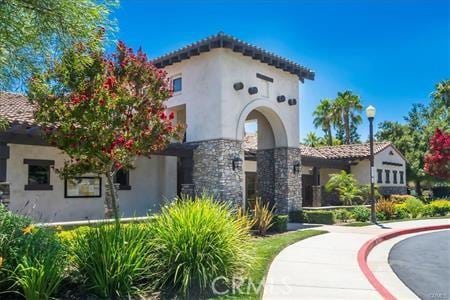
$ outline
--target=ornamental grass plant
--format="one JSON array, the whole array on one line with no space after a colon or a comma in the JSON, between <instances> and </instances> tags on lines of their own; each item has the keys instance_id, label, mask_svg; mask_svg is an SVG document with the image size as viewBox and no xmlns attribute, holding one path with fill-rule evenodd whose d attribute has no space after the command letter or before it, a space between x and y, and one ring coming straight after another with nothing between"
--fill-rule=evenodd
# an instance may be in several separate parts
<instances>
[{"instance_id":1,"label":"ornamental grass plant","mask_svg":"<svg viewBox=\"0 0 450 300\"><path fill-rule=\"evenodd\" d=\"M149 262L151 254L151 247L149 231L146 227L136 224L128 224L120 227L115 224L102 224L84 231L70 242L72 248L71 255L74 266L81 280L82 285L88 292L92 293L101 298L118 299L133 297L144 293L151 289L150 266Z\"/></svg>"},{"instance_id":2,"label":"ornamental grass plant","mask_svg":"<svg viewBox=\"0 0 450 300\"><path fill-rule=\"evenodd\" d=\"M224 279L220 282L232 282L234 277L244 275L245 271L249 269L252 263L250 236L247 219L238 217L236 212L231 208L230 204L218 202L208 195L203 195L194 199L188 197L179 199L168 206L164 207L160 216L151 225L152 237L149 241L152 251L152 262L151 262L153 278L156 282L156 287L169 294L177 294L190 299L197 299L211 291L212 283L217 279Z\"/></svg>"},{"instance_id":3,"label":"ornamental grass plant","mask_svg":"<svg viewBox=\"0 0 450 300\"><path fill-rule=\"evenodd\" d=\"M66 249L52 229L48 228L39 228L31 225L31 219L13 213L6 210L4 206L0 205L0 256L1 260L0 271L0 299L2 296L9 297L14 294L23 296L26 299L48 299L55 296L61 283L65 276L64 272L67 265L66 261Z\"/></svg>"}]
</instances>

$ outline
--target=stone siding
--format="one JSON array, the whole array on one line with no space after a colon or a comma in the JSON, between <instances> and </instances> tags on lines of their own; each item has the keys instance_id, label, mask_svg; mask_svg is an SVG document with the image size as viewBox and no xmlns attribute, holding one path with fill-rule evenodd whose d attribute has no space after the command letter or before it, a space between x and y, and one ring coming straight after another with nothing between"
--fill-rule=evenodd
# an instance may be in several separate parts
<instances>
[{"instance_id":1,"label":"stone siding","mask_svg":"<svg viewBox=\"0 0 450 300\"><path fill-rule=\"evenodd\" d=\"M262 198L260 200L270 202L271 206L275 205L274 185L275 179L275 174L274 153L274 149L269 149L265 150L257 150L257 189L258 195Z\"/></svg>"},{"instance_id":2,"label":"stone siding","mask_svg":"<svg viewBox=\"0 0 450 300\"><path fill-rule=\"evenodd\" d=\"M232 165L232 160L237 157L241 158L243 164L244 156L244 151L242 147L242 141L223 139L217 139L192 143L198 146L194 151L193 156L194 165L193 168L193 182L195 186L195 192L198 194L204 192L212 194L217 198L222 200L229 201L237 205L242 205L243 197L243 173L242 168L233 170Z\"/></svg>"},{"instance_id":3,"label":"stone siding","mask_svg":"<svg viewBox=\"0 0 450 300\"><path fill-rule=\"evenodd\" d=\"M300 210L302 206L301 173L301 164L297 173L294 173L294 164L296 161L300 161L300 148L276 148L274 152L274 169L275 173L274 194L274 199L277 206L277 213L287 214L290 211Z\"/></svg>"},{"instance_id":4,"label":"stone siding","mask_svg":"<svg viewBox=\"0 0 450 300\"><path fill-rule=\"evenodd\" d=\"M384 196L384 195L403 194L407 194L407 187L405 186L380 186L379 189L380 194Z\"/></svg>"}]
</instances>

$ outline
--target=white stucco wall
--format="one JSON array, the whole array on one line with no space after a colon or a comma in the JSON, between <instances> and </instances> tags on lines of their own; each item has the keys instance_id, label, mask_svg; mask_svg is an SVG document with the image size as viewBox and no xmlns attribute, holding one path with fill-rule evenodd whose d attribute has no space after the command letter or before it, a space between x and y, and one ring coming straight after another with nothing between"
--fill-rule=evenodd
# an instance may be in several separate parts
<instances>
[{"instance_id":1,"label":"white stucco wall","mask_svg":"<svg viewBox=\"0 0 450 300\"><path fill-rule=\"evenodd\" d=\"M406 164L405 160L401 157L395 149L390 146L380 152L375 154L374 160L375 178L375 183L379 186L406 186ZM360 183L365 184L370 184L370 162L367 158L366 160L359 161L357 165L351 166L351 172L357 179ZM377 183L377 172L378 168L382 170L382 183ZM386 177L385 170L390 170L390 183L386 183ZM404 172L404 182L400 184L400 171ZM397 171L397 183L394 183L393 176L393 171ZM399 164L402 164L402 166L395 166L382 163L387 162Z\"/></svg>"},{"instance_id":2,"label":"white stucco wall","mask_svg":"<svg viewBox=\"0 0 450 300\"><path fill-rule=\"evenodd\" d=\"M37 221L65 221L103 218L104 212L105 178L102 179L102 198L64 198L64 182L51 168L50 180L53 190L47 191L27 191L23 188L28 182L28 165L23 163L25 159L55 160L55 168L62 168L66 156L59 149L52 147L10 144L10 157L7 161L7 180L10 184L10 210L31 216ZM130 171L130 184L132 188L130 191L119 191L119 204L121 214L125 216L141 216L146 214L149 209L158 210L162 199L166 198L171 199L176 195L176 176L177 166L175 157L153 156L151 160L140 156L136 161L136 168Z\"/></svg>"},{"instance_id":3,"label":"white stucco wall","mask_svg":"<svg viewBox=\"0 0 450 300\"><path fill-rule=\"evenodd\" d=\"M277 146L297 147L299 140L299 105L289 106L287 100L291 98L299 99L299 85L297 76L260 62L251 58L227 49L218 48L165 68L170 77L181 74L183 83L182 91L173 96L167 103L168 108L186 103L187 141L197 141L222 138L243 140L243 124L251 111L256 109L266 116L273 128ZM256 77L256 72L273 78L274 82L268 84L270 90L266 90L267 82ZM244 83L244 89L235 91L232 85L237 82ZM258 86L258 93L254 95L248 94L248 87ZM285 95L286 101L282 103L278 103L275 98L280 95Z\"/></svg>"}]
</instances>

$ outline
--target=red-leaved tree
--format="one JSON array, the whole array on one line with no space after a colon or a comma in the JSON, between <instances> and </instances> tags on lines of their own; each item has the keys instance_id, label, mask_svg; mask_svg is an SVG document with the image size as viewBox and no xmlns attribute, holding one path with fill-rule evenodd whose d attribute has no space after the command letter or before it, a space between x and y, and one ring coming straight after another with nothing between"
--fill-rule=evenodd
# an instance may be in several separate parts
<instances>
[{"instance_id":1,"label":"red-leaved tree","mask_svg":"<svg viewBox=\"0 0 450 300\"><path fill-rule=\"evenodd\" d=\"M166 115L164 103L172 94L166 72L153 66L142 51L135 53L123 43L119 42L115 53L108 55L102 52L95 52L80 44L65 53L60 61L47 73L34 76L30 83L29 90L30 101L38 107L35 114L36 121L42 126L50 143L64 151L71 158L65 162L64 168L57 170L64 179L88 173L94 173L105 176L111 197L105 197L106 217L114 216L118 221L117 195L113 182L113 177L118 170L132 168L134 159L141 155L149 156L153 153L163 150L173 138L179 138L182 128L173 124L174 113Z\"/></svg>"},{"instance_id":2,"label":"red-leaved tree","mask_svg":"<svg viewBox=\"0 0 450 300\"><path fill-rule=\"evenodd\" d=\"M444 179L450 179L450 133L441 131L440 129L436 129L434 134L430 140L429 145L429 151L425 154L424 161L424 169L426 173L432 176Z\"/></svg>"}]
</instances>

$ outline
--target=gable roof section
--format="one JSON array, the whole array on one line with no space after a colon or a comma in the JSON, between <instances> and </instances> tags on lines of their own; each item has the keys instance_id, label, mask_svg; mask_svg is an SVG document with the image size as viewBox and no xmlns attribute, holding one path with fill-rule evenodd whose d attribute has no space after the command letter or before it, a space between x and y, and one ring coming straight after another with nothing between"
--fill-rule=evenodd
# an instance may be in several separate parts
<instances>
[{"instance_id":1,"label":"gable roof section","mask_svg":"<svg viewBox=\"0 0 450 300\"><path fill-rule=\"evenodd\" d=\"M33 114L34 114L34 109L33 104L29 103L28 99L25 95L21 94L12 93L6 92L0 92L0 116L6 119L10 124L33 125L35 122Z\"/></svg>"},{"instance_id":2,"label":"gable roof section","mask_svg":"<svg viewBox=\"0 0 450 300\"><path fill-rule=\"evenodd\" d=\"M327 158L332 159L353 159L366 158L370 156L370 143L363 143L361 144L338 145L334 146L322 146L316 148L319 152ZM374 155L380 152L392 144L389 142L374 142Z\"/></svg>"},{"instance_id":3,"label":"gable roof section","mask_svg":"<svg viewBox=\"0 0 450 300\"><path fill-rule=\"evenodd\" d=\"M299 80L304 81L304 79L314 80L315 74L313 71L299 64L258 47L245 42L222 32L208 37L188 45L184 47L156 58L151 61L156 67L161 68L188 59L192 56L197 56L204 52L208 52L216 48L225 48L230 49L235 52L242 53L242 55L251 57L253 59L290 73L298 76Z\"/></svg>"}]
</instances>

